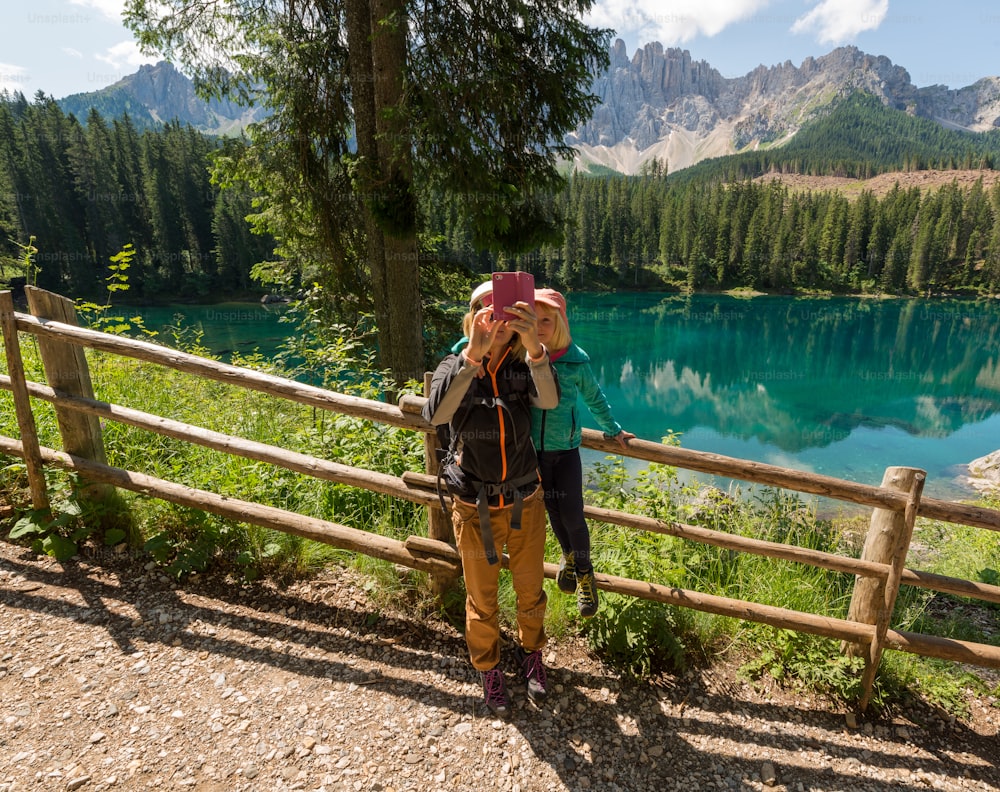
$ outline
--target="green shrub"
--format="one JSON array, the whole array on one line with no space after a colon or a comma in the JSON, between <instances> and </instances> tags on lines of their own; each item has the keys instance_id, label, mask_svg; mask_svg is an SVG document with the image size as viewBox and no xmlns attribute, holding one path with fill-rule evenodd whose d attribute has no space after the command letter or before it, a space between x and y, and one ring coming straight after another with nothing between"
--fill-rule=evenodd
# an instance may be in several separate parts
<instances>
[{"instance_id":1,"label":"green shrub","mask_svg":"<svg viewBox=\"0 0 1000 792\"><path fill-rule=\"evenodd\" d=\"M134 538L134 527L116 492L109 494L103 502L80 496L86 485L75 477L59 475L65 481L64 486L51 489L48 494L49 509L27 509L9 531L9 539L27 541L34 550L64 561L76 555L84 543L93 537L106 546L115 546Z\"/></svg>"},{"instance_id":2,"label":"green shrub","mask_svg":"<svg viewBox=\"0 0 1000 792\"><path fill-rule=\"evenodd\" d=\"M754 656L740 667L740 675L751 681L759 680L765 675L781 683L789 683L801 689L835 696L844 701L855 701L861 694L861 678L865 663L863 658L849 658L840 654L833 641L811 635L776 629L768 641L757 647Z\"/></svg>"},{"instance_id":3,"label":"green shrub","mask_svg":"<svg viewBox=\"0 0 1000 792\"><path fill-rule=\"evenodd\" d=\"M686 666L686 650L682 641L684 629L677 624L678 609L658 602L615 594L607 594L602 597L602 607L594 617L585 623L584 631L590 645L606 662L630 676L646 678L664 673L682 671Z\"/></svg>"}]
</instances>

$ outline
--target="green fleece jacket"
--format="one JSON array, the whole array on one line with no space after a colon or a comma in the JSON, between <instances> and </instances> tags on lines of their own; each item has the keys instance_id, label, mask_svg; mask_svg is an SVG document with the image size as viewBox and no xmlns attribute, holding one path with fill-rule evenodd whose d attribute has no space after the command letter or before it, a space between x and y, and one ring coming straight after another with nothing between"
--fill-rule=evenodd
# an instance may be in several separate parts
<instances>
[{"instance_id":1,"label":"green fleece jacket","mask_svg":"<svg viewBox=\"0 0 1000 792\"><path fill-rule=\"evenodd\" d=\"M540 452L572 449L580 446L582 438L582 428L579 416L579 397L581 397L605 435L611 437L618 435L623 429L614 418L609 403L592 370L589 357L585 351L572 342L564 354L551 362L558 376L561 392L558 407L546 410L532 407L532 437L536 450Z\"/></svg>"}]
</instances>

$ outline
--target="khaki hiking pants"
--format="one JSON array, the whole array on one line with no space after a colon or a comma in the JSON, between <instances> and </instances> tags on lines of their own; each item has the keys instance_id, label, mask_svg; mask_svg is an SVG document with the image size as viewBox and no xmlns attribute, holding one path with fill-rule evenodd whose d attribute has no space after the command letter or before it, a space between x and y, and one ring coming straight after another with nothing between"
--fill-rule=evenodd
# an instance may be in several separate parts
<instances>
[{"instance_id":1,"label":"khaki hiking pants","mask_svg":"<svg viewBox=\"0 0 1000 792\"><path fill-rule=\"evenodd\" d=\"M517 603L518 643L529 653L545 646L544 617L547 599L543 586L546 525L541 487L524 500L520 529L510 529L512 506L490 508L490 522L498 558L506 545ZM457 545L462 561L467 594L466 607L466 639L472 665L478 670L485 671L496 667L500 659L498 608L498 584L501 564L489 564L485 554L480 530L477 505L454 498L452 518Z\"/></svg>"}]
</instances>

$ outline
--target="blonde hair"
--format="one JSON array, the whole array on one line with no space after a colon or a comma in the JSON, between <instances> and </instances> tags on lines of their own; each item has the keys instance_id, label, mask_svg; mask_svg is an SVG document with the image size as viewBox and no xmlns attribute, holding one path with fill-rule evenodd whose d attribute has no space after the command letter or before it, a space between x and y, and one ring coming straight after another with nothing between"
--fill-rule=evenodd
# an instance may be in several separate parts
<instances>
[{"instance_id":1,"label":"blonde hair","mask_svg":"<svg viewBox=\"0 0 1000 792\"><path fill-rule=\"evenodd\" d=\"M567 348L572 342L568 325L564 319L561 311L546 303L542 302L535 302L535 308L537 313L543 313L547 316L551 315L554 320L554 330L547 346L553 352Z\"/></svg>"},{"instance_id":2,"label":"blonde hair","mask_svg":"<svg viewBox=\"0 0 1000 792\"><path fill-rule=\"evenodd\" d=\"M513 332L508 345L511 349L514 357L522 360L525 354L525 349L518 333ZM477 309L471 310L464 316L462 325L463 329L463 333L466 339L471 339L473 322Z\"/></svg>"}]
</instances>

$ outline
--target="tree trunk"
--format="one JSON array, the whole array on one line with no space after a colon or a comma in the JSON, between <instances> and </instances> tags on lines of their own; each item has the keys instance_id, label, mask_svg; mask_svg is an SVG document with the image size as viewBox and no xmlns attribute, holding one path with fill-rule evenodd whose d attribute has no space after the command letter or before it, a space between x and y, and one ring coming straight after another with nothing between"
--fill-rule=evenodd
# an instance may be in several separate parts
<instances>
[{"instance_id":1,"label":"tree trunk","mask_svg":"<svg viewBox=\"0 0 1000 792\"><path fill-rule=\"evenodd\" d=\"M380 334L380 346L382 350L391 349L391 345L387 347L382 332L390 325L386 302L379 297L385 293L385 249L383 233L372 212L368 198L376 181L378 159L375 96L372 75L372 18L369 0L349 0L346 4L346 26L349 55L349 74L359 168L356 177L359 189L363 194L365 239L367 259L373 283L375 320ZM383 359L383 365L389 362Z\"/></svg>"},{"instance_id":2,"label":"tree trunk","mask_svg":"<svg viewBox=\"0 0 1000 792\"><path fill-rule=\"evenodd\" d=\"M365 220L372 276L375 317L378 326L382 365L390 370L397 384L422 377L424 370L417 234L416 222L410 211L414 201L412 189L412 150L405 116L396 110L402 106L407 40L405 4L396 0L352 0L346 5L356 129L367 215Z\"/></svg>"}]
</instances>

